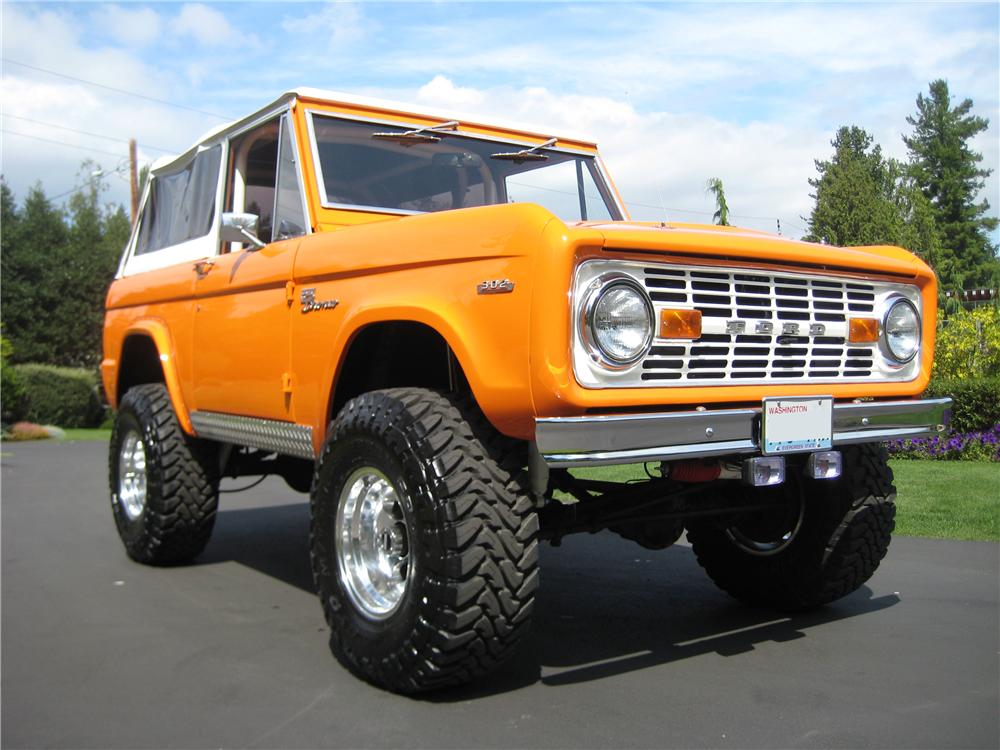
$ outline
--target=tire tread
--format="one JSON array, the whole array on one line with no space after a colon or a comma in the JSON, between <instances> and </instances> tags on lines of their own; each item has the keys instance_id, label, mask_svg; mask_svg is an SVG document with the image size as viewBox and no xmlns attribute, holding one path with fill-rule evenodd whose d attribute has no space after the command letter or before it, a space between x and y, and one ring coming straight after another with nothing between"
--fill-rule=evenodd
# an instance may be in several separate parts
<instances>
[{"instance_id":1,"label":"tire tread","mask_svg":"<svg viewBox=\"0 0 1000 750\"><path fill-rule=\"evenodd\" d=\"M374 662L362 653L364 646L341 630L340 617L326 597L320 597L331 631L331 646L339 659L357 674L378 685L403 693L461 684L490 671L510 656L526 631L538 583L537 515L524 489L525 446L496 432L471 401L420 388L398 388L366 393L350 401L340 413L323 448L313 486L312 562L318 589L325 564L318 556L317 503L331 501L319 490L322 468L342 438L358 431L380 435L400 458L423 476L426 486L419 499L433 519L430 537L440 555L428 568L421 614L411 636L390 654Z\"/></svg>"},{"instance_id":2,"label":"tire tread","mask_svg":"<svg viewBox=\"0 0 1000 750\"><path fill-rule=\"evenodd\" d=\"M123 525L126 521L116 506L118 447L122 438L122 419L116 419L110 442L109 465L113 509L128 555L140 563L164 566L189 562L205 549L214 526L218 499L218 475L213 466L211 451L202 443L186 435L181 428L166 389L162 384L145 384L131 388L122 399L119 411L133 415L141 430L147 453L147 501L141 517L140 533L124 536Z\"/></svg>"},{"instance_id":3,"label":"tire tread","mask_svg":"<svg viewBox=\"0 0 1000 750\"><path fill-rule=\"evenodd\" d=\"M807 516L811 516L799 532L799 537L788 550L772 557L752 557L738 550L718 527L708 524L693 525L687 533L698 562L720 589L750 604L771 606L783 610L805 609L829 603L854 592L872 576L887 552L895 524L895 489L885 450L880 444L862 444L844 448L844 475L838 480L815 484L816 491L807 504Z\"/></svg>"}]
</instances>

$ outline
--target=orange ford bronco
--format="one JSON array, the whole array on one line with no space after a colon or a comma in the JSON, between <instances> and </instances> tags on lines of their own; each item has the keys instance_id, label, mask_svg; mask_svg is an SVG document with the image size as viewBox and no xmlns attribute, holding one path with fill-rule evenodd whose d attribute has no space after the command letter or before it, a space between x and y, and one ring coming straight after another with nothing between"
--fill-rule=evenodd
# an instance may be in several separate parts
<instances>
[{"instance_id":1,"label":"orange ford bronco","mask_svg":"<svg viewBox=\"0 0 1000 750\"><path fill-rule=\"evenodd\" d=\"M135 229L107 298L102 371L106 392L118 412L110 448L111 509L128 554L139 562L164 566L190 560L203 551L214 525L220 477L275 474L311 497L311 564L335 655L354 673L391 690L407 692L460 683L487 672L510 654L529 626L538 580L538 543L606 528L651 549L666 548L686 533L699 562L720 587L746 602L789 609L825 604L853 592L872 575L887 550L893 528L895 489L880 440L940 432L949 420L950 400L919 400L932 369L937 281L925 263L897 247L834 248L736 228L631 222L592 141L311 90L298 90L232 125L213 130L182 156L154 164ZM645 463L646 482L613 482L577 468Z\"/></svg>"}]
</instances>

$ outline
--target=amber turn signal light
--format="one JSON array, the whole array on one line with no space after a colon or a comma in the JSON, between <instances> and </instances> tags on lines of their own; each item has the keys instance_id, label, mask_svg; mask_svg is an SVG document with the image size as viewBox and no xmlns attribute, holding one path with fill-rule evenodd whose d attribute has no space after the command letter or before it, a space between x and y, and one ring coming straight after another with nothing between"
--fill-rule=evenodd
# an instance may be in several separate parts
<instances>
[{"instance_id":1,"label":"amber turn signal light","mask_svg":"<svg viewBox=\"0 0 1000 750\"><path fill-rule=\"evenodd\" d=\"M874 318L851 318L849 322L849 342L854 343L873 343L878 341L879 329L878 320Z\"/></svg>"},{"instance_id":2,"label":"amber turn signal light","mask_svg":"<svg viewBox=\"0 0 1000 750\"><path fill-rule=\"evenodd\" d=\"M678 309L662 309L660 315L659 337L671 339L696 339L701 336L702 328L702 314L700 310Z\"/></svg>"}]
</instances>

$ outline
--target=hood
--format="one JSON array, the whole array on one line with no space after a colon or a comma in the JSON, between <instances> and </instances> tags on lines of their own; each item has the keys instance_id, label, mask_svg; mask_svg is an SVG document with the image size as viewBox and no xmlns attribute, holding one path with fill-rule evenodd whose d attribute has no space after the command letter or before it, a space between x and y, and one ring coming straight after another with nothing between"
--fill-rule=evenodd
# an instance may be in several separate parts
<instances>
[{"instance_id":1,"label":"hood","mask_svg":"<svg viewBox=\"0 0 1000 750\"><path fill-rule=\"evenodd\" d=\"M902 248L891 246L839 247L800 241L764 232L736 227L652 222L579 222L570 227L582 232L598 232L602 237L605 251L625 250L748 261L753 260L767 263L804 265L819 269L881 272L912 277L926 274L929 269L920 259Z\"/></svg>"}]
</instances>

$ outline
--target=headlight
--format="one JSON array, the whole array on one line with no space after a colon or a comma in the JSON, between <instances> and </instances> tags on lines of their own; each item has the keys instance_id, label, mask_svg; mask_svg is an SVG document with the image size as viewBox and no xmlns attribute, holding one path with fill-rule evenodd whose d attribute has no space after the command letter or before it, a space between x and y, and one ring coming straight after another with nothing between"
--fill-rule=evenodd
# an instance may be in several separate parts
<instances>
[{"instance_id":1,"label":"headlight","mask_svg":"<svg viewBox=\"0 0 1000 750\"><path fill-rule=\"evenodd\" d=\"M913 304L903 299L898 299L891 304L883 320L883 340L888 354L894 359L901 363L909 362L915 355L919 347L921 333L919 316Z\"/></svg>"},{"instance_id":2,"label":"headlight","mask_svg":"<svg viewBox=\"0 0 1000 750\"><path fill-rule=\"evenodd\" d=\"M613 277L596 290L586 305L585 336L606 364L612 367L623 367L635 363L648 351L653 335L653 310L650 302L644 291L630 278Z\"/></svg>"}]
</instances>

